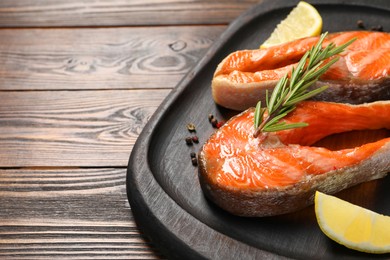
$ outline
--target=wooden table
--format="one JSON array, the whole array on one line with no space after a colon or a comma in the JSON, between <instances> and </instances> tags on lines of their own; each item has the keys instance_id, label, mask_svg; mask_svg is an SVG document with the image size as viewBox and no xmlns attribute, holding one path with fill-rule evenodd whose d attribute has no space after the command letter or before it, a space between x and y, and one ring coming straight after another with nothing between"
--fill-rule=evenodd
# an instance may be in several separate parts
<instances>
[{"instance_id":1,"label":"wooden table","mask_svg":"<svg viewBox=\"0 0 390 260\"><path fill-rule=\"evenodd\" d=\"M136 225L126 196L125 182L128 159L133 146L143 127L165 97L197 62L226 28L227 24L259 0L235 1L231 0L209 1L195 0L189 1L145 0L59 0L55 1L1 0L0 6L0 259L16 259L91 258L156 259L164 257L143 235Z\"/></svg>"}]
</instances>

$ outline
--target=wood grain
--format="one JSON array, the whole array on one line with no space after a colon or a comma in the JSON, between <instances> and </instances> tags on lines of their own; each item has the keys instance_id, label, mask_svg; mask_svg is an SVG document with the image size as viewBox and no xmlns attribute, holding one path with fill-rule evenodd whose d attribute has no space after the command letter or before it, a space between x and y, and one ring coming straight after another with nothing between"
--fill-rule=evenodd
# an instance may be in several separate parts
<instances>
[{"instance_id":1,"label":"wood grain","mask_svg":"<svg viewBox=\"0 0 390 260\"><path fill-rule=\"evenodd\" d=\"M52 259L57 257L80 259L106 259L110 258L131 259L153 259L160 258L159 254L139 230L134 222L126 195L125 180L126 170L109 168L101 169L78 169L36 169L0 170L0 258L5 259L15 258L20 259Z\"/></svg>"},{"instance_id":2,"label":"wood grain","mask_svg":"<svg viewBox=\"0 0 390 260\"><path fill-rule=\"evenodd\" d=\"M0 90L51 90L94 89L136 89L159 88L173 88L199 60L205 52L224 30L226 26L184 26L182 27L148 27L84 29L20 29L16 30L8 29L0 30Z\"/></svg>"},{"instance_id":3,"label":"wood grain","mask_svg":"<svg viewBox=\"0 0 390 260\"><path fill-rule=\"evenodd\" d=\"M224 24L228 23L249 7L259 2L261 0L246 0L242 1L224 0L215 1L197 0L182 1L154 0L149 1L137 0L89 0L79 1L75 0L63 1L58 1L42 0L38 1L20 0L16 1L12 0L2 0L0 3L0 27L49 27L92 26L122 26L167 25L190 24Z\"/></svg>"},{"instance_id":4,"label":"wood grain","mask_svg":"<svg viewBox=\"0 0 390 260\"><path fill-rule=\"evenodd\" d=\"M20 167L43 166L47 167L62 166L72 167L77 166L101 167L105 166L126 167L132 147L147 121L170 90L155 90L151 91L139 90L107 90L105 91L64 91L0 92L0 145L0 167Z\"/></svg>"}]
</instances>

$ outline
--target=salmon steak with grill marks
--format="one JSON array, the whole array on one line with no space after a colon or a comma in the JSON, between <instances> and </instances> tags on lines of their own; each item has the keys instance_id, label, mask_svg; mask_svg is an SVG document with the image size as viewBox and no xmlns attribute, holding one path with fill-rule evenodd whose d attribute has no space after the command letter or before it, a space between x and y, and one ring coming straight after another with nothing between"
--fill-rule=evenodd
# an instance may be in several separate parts
<instances>
[{"instance_id":1,"label":"salmon steak with grill marks","mask_svg":"<svg viewBox=\"0 0 390 260\"><path fill-rule=\"evenodd\" d=\"M339 55L339 60L314 84L314 88L327 85L328 89L315 97L316 100L356 104L390 99L390 34L385 32L355 31L329 34L323 43L323 47L333 42L337 47L353 39L357 39ZM211 85L213 98L217 104L230 109L241 111L254 106L259 100L264 101L266 90L271 91L281 77L290 72L306 52L318 42L319 37L308 37L265 49L243 50L234 52L226 57L218 66L214 74Z\"/></svg>"},{"instance_id":2,"label":"salmon steak with grill marks","mask_svg":"<svg viewBox=\"0 0 390 260\"><path fill-rule=\"evenodd\" d=\"M384 177L390 170L390 139L387 135L383 138L353 147L336 150L314 145L327 136L357 130L390 129L390 101L380 101L357 105L317 101L303 101L297 105L296 109L280 121L288 123L307 122L308 126L299 128L267 133L261 133L259 137L254 138L254 108L250 108L233 117L220 128L213 133L202 147L198 155L199 163L199 178L202 189L207 197L222 208L236 215L258 217L276 215L293 212L311 205L316 189L330 195L360 183Z\"/></svg>"}]
</instances>

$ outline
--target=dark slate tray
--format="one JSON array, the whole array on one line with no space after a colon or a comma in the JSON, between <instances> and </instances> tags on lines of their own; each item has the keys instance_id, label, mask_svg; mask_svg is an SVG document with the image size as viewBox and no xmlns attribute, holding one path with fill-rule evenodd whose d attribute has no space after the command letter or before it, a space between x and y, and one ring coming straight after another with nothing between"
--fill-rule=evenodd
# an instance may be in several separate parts
<instances>
[{"instance_id":1,"label":"dark slate tray","mask_svg":"<svg viewBox=\"0 0 390 260\"><path fill-rule=\"evenodd\" d=\"M221 210L205 199L198 182L197 169L190 163L190 153L198 151L202 144L214 130L208 122L208 114L213 113L219 120L225 120L232 116L234 112L216 106L211 97L210 84L212 76L217 65L226 55L235 50L257 48L269 35L279 21L284 18L298 1L269 0L255 6L235 20L209 50L205 56L170 94L157 110L140 135L130 157L127 176L127 193L135 219L140 228L162 251L168 258L187 259L279 259L283 258L306 259L379 259L390 258L390 254L380 255L370 255L350 250L328 239L320 230L316 222L313 206L295 213L276 217L258 218L245 218L233 216ZM368 1L358 0L348 1L322 0L324 1L308 1L315 5L323 17L324 31L334 32L339 31L357 30L357 20L363 20L367 27L382 25L386 31L390 29L390 1ZM390 216L390 179L388 178L359 185L336 195L349 201ZM185 126L191 122L195 124L200 143L192 146L186 146L184 138L190 135Z\"/></svg>"}]
</instances>

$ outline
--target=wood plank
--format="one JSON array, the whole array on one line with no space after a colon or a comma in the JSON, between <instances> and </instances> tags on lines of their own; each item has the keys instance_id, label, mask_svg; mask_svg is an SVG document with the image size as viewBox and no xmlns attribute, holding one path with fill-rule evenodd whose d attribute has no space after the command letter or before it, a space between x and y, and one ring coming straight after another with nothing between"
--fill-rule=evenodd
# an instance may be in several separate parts
<instances>
[{"instance_id":1,"label":"wood plank","mask_svg":"<svg viewBox=\"0 0 390 260\"><path fill-rule=\"evenodd\" d=\"M245 10L259 2L259 0L249 0L239 1L227 0L217 1L195 0L184 1L152 0L146 2L142 0L88 0L80 1L76 0L62 1L57 1L43 0L39 1L21 0L16 1L12 0L2 0L0 3L0 27L53 27L76 26L114 26L147 25L212 24L226 24L235 18Z\"/></svg>"},{"instance_id":2,"label":"wood plank","mask_svg":"<svg viewBox=\"0 0 390 260\"><path fill-rule=\"evenodd\" d=\"M6 29L0 30L0 90L42 90L97 89L173 88L190 69L195 65L226 27L222 26L187 26L183 27L161 27L84 29Z\"/></svg>"},{"instance_id":3,"label":"wood plank","mask_svg":"<svg viewBox=\"0 0 390 260\"><path fill-rule=\"evenodd\" d=\"M13 92L0 92L0 167L61 166L73 167L78 166L105 166L126 167L131 150L138 136L146 123L157 107L171 90L108 90L106 91L41 91Z\"/></svg>"},{"instance_id":4,"label":"wood plank","mask_svg":"<svg viewBox=\"0 0 390 260\"><path fill-rule=\"evenodd\" d=\"M0 170L0 258L5 259L13 258L22 259L50 259L60 256L65 258L84 259L105 259L109 258L128 259L156 259L161 258L159 254L138 229L135 223L127 200L125 183L126 169L108 169L34 169Z\"/></svg>"}]
</instances>

